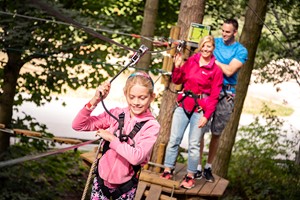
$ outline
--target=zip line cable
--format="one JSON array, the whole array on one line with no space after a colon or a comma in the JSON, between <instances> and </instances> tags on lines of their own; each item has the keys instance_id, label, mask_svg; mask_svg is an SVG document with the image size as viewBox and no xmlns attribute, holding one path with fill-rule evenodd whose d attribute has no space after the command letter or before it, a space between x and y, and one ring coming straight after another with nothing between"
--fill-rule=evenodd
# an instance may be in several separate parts
<instances>
[{"instance_id":1,"label":"zip line cable","mask_svg":"<svg viewBox=\"0 0 300 200\"><path fill-rule=\"evenodd\" d=\"M31 3L39 7L46 12L51 15L65 22L67 22L73 26L80 29L93 36L97 38L107 42L118 46L123 48L127 50L133 51L135 52L136 50L132 48L117 42L100 34L91 28L85 26L76 21L69 17L64 15L53 8L42 2L38 0L29 0ZM158 53L169 50L170 49L165 49L167 50L155 51L148 52L150 53Z\"/></svg>"},{"instance_id":2,"label":"zip line cable","mask_svg":"<svg viewBox=\"0 0 300 200\"><path fill-rule=\"evenodd\" d=\"M31 155L18 158L5 161L1 161L0 164L0 168L20 163L31 160L35 160L40 158L48 156L62 153L66 151L74 149L79 147L82 146L93 143L99 140L100 139L95 139L97 140L92 140L80 143L79 144L68 147L53 151L50 151L43 153L35 155Z\"/></svg>"},{"instance_id":3,"label":"zip line cable","mask_svg":"<svg viewBox=\"0 0 300 200\"><path fill-rule=\"evenodd\" d=\"M72 57L66 57L62 55L55 55L50 53L50 54L45 53L33 52L32 55L39 55L43 56L59 58L71 60L78 61L87 62L85 63L99 64L104 66L119 67L119 68L124 67L118 64L113 64L99 61L95 61L88 59L83 59ZM139 68L134 66L130 66L127 68L133 68L139 70L149 71L153 73L160 73L163 75L170 75L170 72L166 71L162 69L149 69ZM1 50L8 50L20 52L26 51L26 49L7 48ZM8 62L0 61L2 63L6 63Z\"/></svg>"},{"instance_id":4,"label":"zip line cable","mask_svg":"<svg viewBox=\"0 0 300 200\"><path fill-rule=\"evenodd\" d=\"M247 3L247 5L249 8L256 16L261 22L270 32L283 48L288 52L292 52L292 54L294 54L293 52L288 50L286 46L279 40L275 34L275 32L270 29L266 24L263 19L259 16L253 8ZM298 84L300 84L299 79L299 78L295 72L288 67L286 67L289 73L291 73ZM297 62L299 62L298 59Z\"/></svg>"},{"instance_id":5,"label":"zip line cable","mask_svg":"<svg viewBox=\"0 0 300 200\"><path fill-rule=\"evenodd\" d=\"M100 31L109 33L113 34L117 34L121 35L130 36L136 38L142 38L152 42L154 45L159 46L168 46L168 44L172 43L172 42L176 44L176 40L168 39L168 41L166 41L164 37L157 37L160 39L156 40L153 38L148 37L136 34L131 34L118 31L114 31L106 29L102 29L92 28L87 26L81 25L83 27L87 30ZM41 18L34 17L26 15L16 14L18 13L12 13L0 11L0 14L13 16L25 18L35 20L41 21L54 23L63 25L72 26L74 27L74 24L60 21L49 20ZM173 49L176 47L171 47L169 48L164 50L148 51L149 53L154 54L159 53ZM126 47L128 46L122 45ZM92 35L92 36L96 37L93 35ZM132 50L134 49L129 49Z\"/></svg>"},{"instance_id":6,"label":"zip line cable","mask_svg":"<svg viewBox=\"0 0 300 200\"><path fill-rule=\"evenodd\" d=\"M283 43L279 40L275 34L275 32L271 30L268 26L269 25L266 25L264 21L251 6L249 6L248 2L247 5L250 9L263 24L274 37L286 51L288 51L287 47L283 45Z\"/></svg>"},{"instance_id":7,"label":"zip line cable","mask_svg":"<svg viewBox=\"0 0 300 200\"><path fill-rule=\"evenodd\" d=\"M14 17L19 17L34 20L40 21L53 23L63 25L69 26L73 26L74 25L64 22L55 20L51 20L42 18L35 17L27 15L23 15L21 14L8 12L0 11L0 14L13 16ZM111 34L115 34L129 36L137 38L141 38L145 39L149 41L154 41L155 38L152 38L136 34L132 34L118 31L108 30L110 29L93 28L88 26L83 26L86 28L92 29L96 31L106 32ZM159 37L158 42L162 40L165 40L163 37ZM163 41L165 42L167 41Z\"/></svg>"}]
</instances>

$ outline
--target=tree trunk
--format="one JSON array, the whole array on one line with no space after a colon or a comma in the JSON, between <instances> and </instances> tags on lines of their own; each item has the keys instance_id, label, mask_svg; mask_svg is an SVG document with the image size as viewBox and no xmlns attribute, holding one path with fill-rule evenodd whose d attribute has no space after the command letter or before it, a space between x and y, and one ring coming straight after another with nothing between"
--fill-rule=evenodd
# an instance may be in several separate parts
<instances>
[{"instance_id":1,"label":"tree trunk","mask_svg":"<svg viewBox=\"0 0 300 200\"><path fill-rule=\"evenodd\" d=\"M299 144L299 149L296 155L295 163L298 165L300 165L300 146Z\"/></svg>"},{"instance_id":2,"label":"tree trunk","mask_svg":"<svg viewBox=\"0 0 300 200\"><path fill-rule=\"evenodd\" d=\"M21 53L12 52L8 52L8 61L6 65L4 66L3 75L3 83L2 90L3 90L0 96L0 123L6 125L4 126L9 127L11 122L14 98L16 91L17 79L19 74L20 68L19 66L22 66L21 59ZM9 146L9 138L10 138L8 134L0 131L0 159L3 152L7 151L6 150Z\"/></svg>"},{"instance_id":3,"label":"tree trunk","mask_svg":"<svg viewBox=\"0 0 300 200\"><path fill-rule=\"evenodd\" d=\"M144 17L142 26L141 35L144 36L151 38L154 36L155 24L157 15L158 7L159 0L147 0L146 3L144 11ZM142 57L137 65L138 68L147 69L148 69L151 62L151 55L149 52ZM144 38L141 38L141 43L145 45L151 50L153 49L153 44L151 40L148 40Z\"/></svg>"},{"instance_id":4,"label":"tree trunk","mask_svg":"<svg viewBox=\"0 0 300 200\"><path fill-rule=\"evenodd\" d=\"M245 17L245 23L242 32L240 42L247 48L248 52L248 59L244 66L241 69L238 76L237 93L235 100L235 107L230 119L221 136L220 142L217 154L215 159L213 163L214 169L214 173L218 174L219 176L226 177L227 175L231 153L235 140L240 118L242 111L243 105L247 92L253 68L255 56L261 33L263 26L263 21L265 18L267 10L268 0L249 0L248 7Z\"/></svg>"},{"instance_id":5,"label":"tree trunk","mask_svg":"<svg viewBox=\"0 0 300 200\"><path fill-rule=\"evenodd\" d=\"M172 116L176 101L177 95L170 91L175 91L175 85L171 83L169 85L170 90L166 89L163 94L158 120L161 126L160 134L154 147L151 160L152 162L156 162L157 158L157 153L160 143L167 144L170 134ZM179 39L186 40L191 22L202 23L204 15L205 0L182 0L181 2L180 11L177 24L181 28Z\"/></svg>"}]
</instances>

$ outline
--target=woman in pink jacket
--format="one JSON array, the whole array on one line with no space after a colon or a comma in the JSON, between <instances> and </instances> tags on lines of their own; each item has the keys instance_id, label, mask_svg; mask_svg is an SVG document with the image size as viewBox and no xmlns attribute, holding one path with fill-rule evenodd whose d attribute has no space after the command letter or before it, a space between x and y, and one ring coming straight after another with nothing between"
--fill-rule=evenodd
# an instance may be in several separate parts
<instances>
[{"instance_id":1,"label":"woman in pink jacket","mask_svg":"<svg viewBox=\"0 0 300 200\"><path fill-rule=\"evenodd\" d=\"M123 91L129 106L122 108L118 107L110 110L110 114L105 112L97 116L91 116L91 113L98 103L108 95L110 88L110 83L105 83L98 88L94 96L79 112L75 118L72 125L73 129L80 131L97 131L97 135L106 141L104 145L105 152L100 159L97 166L96 175L94 179L91 197L92 200L105 200L111 198L121 200L126 199L130 200L134 198L136 191L138 181L137 172L142 166L148 162L153 147L159 132L160 126L152 114L149 109L150 104L155 98L153 81L147 73L143 72L135 72L129 76ZM129 137L132 131L138 132L133 137ZM119 118L118 122L112 115ZM120 126L124 121L124 126L120 128ZM138 124L140 129L134 128Z\"/></svg>"},{"instance_id":2,"label":"woman in pink jacket","mask_svg":"<svg viewBox=\"0 0 300 200\"><path fill-rule=\"evenodd\" d=\"M170 138L167 146L164 164L166 166L164 172L160 177L167 179L171 179L173 175L173 171L178 153L178 149L183 137L186 128L190 125L188 145L188 159L187 174L182 181L181 186L187 189L191 189L195 184L194 176L197 171L197 167L199 158L199 151L200 147L199 142L199 138L201 138L201 129L207 122L216 108L223 81L223 75L222 71L215 63L216 60L213 54L213 51L215 47L213 36L205 36L199 43L198 48L199 52L191 56L184 64L181 55L177 55L174 60L175 66L172 75L172 81L176 84L183 84L183 92L177 96L178 107L174 110Z\"/></svg>"}]
</instances>

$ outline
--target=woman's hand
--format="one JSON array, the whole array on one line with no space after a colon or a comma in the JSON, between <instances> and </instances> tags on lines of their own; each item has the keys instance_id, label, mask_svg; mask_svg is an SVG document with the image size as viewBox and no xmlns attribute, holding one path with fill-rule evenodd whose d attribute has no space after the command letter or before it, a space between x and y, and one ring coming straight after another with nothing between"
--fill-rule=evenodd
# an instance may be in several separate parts
<instances>
[{"instance_id":1,"label":"woman's hand","mask_svg":"<svg viewBox=\"0 0 300 200\"><path fill-rule=\"evenodd\" d=\"M204 127L208 121L206 117L203 116L200 120L198 126L200 128Z\"/></svg>"},{"instance_id":2,"label":"woman's hand","mask_svg":"<svg viewBox=\"0 0 300 200\"><path fill-rule=\"evenodd\" d=\"M97 131L96 134L96 135L101 137L103 139L110 142L116 138L116 136L115 136L108 131L106 130L101 129Z\"/></svg>"},{"instance_id":3,"label":"woman's hand","mask_svg":"<svg viewBox=\"0 0 300 200\"><path fill-rule=\"evenodd\" d=\"M181 53L177 53L174 58L173 61L176 68L178 68L182 66L183 64L183 59Z\"/></svg>"}]
</instances>

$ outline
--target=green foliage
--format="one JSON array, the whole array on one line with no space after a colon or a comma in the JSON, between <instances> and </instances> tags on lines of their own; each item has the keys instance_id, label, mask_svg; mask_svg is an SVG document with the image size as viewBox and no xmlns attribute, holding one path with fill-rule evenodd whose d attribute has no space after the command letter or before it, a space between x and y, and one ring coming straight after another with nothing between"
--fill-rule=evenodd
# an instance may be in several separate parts
<instances>
[{"instance_id":1,"label":"green foliage","mask_svg":"<svg viewBox=\"0 0 300 200\"><path fill-rule=\"evenodd\" d=\"M294 79L299 85L300 78L298 73L300 68L299 61L300 52L299 49L299 43L300 39L299 35L300 25L300 11L299 13L300 2L296 0L283 1L281 0L270 0L269 9L265 22L265 26L262 33L257 53L255 69L258 69L257 75L259 75L258 82L274 82L275 84ZM273 60L278 61L278 62L269 63Z\"/></svg>"},{"instance_id":2,"label":"green foliage","mask_svg":"<svg viewBox=\"0 0 300 200\"><path fill-rule=\"evenodd\" d=\"M53 134L49 133L45 124L42 124L36 121L36 119L29 115L23 112L24 116L11 120L14 125L13 129L14 128L17 128L25 130L29 130L38 132L42 134L42 137L50 139L53 138ZM27 146L29 149L33 148L38 150L40 151L47 150L51 145L52 147L55 145L53 141L40 139L34 139L19 135L18 137L23 146ZM17 112L18 112L18 108L13 109Z\"/></svg>"},{"instance_id":3,"label":"green foliage","mask_svg":"<svg viewBox=\"0 0 300 200\"><path fill-rule=\"evenodd\" d=\"M288 159L294 157L296 148L299 143L299 134L292 130L291 131L295 134L296 138L290 139L286 137L288 131L282 130L283 121L279 119L275 116L273 111L266 107L262 111L264 121L266 122L262 125L258 117L248 126L244 126L239 129L237 138L232 154L229 171L229 177L230 183L229 190L230 192L225 199L288 199L295 200L300 198L300 179L300 167Z\"/></svg>"},{"instance_id":4,"label":"green foliage","mask_svg":"<svg viewBox=\"0 0 300 200\"><path fill-rule=\"evenodd\" d=\"M3 200L9 199L13 200L50 199L75 199L82 194L82 192L85 186L87 173L87 168L83 166L80 157L80 153L76 151L77 152L67 152L58 155L41 158L39 160L27 161L8 167L0 168L0 199ZM9 150L10 155L7 157L14 158L22 156L28 153L34 153L36 150L27 146L19 145L14 145Z\"/></svg>"}]
</instances>

